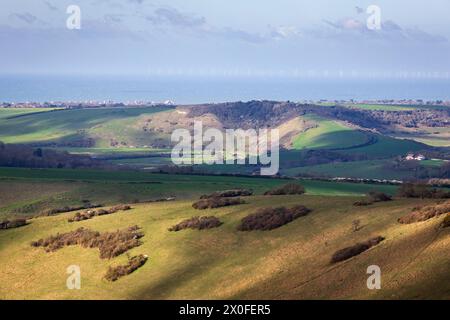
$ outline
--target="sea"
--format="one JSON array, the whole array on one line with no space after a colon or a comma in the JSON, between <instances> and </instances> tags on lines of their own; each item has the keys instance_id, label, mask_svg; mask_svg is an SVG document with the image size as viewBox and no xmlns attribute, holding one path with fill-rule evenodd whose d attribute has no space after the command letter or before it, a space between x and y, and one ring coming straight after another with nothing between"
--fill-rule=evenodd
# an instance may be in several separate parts
<instances>
[{"instance_id":1,"label":"sea","mask_svg":"<svg viewBox=\"0 0 450 320\"><path fill-rule=\"evenodd\" d=\"M215 103L233 101L268 100L286 101L325 100L348 100L353 99L357 101L367 100L396 99L450 100L450 79L329 79L263 78L190 77L148 76L91 76L21 75L0 75L0 102L74 102L97 101L132 102L137 101L158 102L171 101L176 104Z\"/></svg>"}]
</instances>

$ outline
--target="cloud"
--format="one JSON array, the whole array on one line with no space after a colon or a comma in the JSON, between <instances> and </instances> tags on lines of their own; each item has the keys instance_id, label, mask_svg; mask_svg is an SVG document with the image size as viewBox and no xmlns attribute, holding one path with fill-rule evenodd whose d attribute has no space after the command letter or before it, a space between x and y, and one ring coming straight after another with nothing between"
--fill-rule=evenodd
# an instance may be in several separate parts
<instances>
[{"instance_id":1,"label":"cloud","mask_svg":"<svg viewBox=\"0 0 450 320\"><path fill-rule=\"evenodd\" d=\"M355 10L357 14L361 14L365 12L366 11L362 8L358 6L357 7L356 5Z\"/></svg>"},{"instance_id":2,"label":"cloud","mask_svg":"<svg viewBox=\"0 0 450 320\"><path fill-rule=\"evenodd\" d=\"M275 27L269 26L270 31L268 36L274 39L285 39L296 36L300 36L303 34L302 33L297 27L293 26L281 26Z\"/></svg>"},{"instance_id":3,"label":"cloud","mask_svg":"<svg viewBox=\"0 0 450 320\"><path fill-rule=\"evenodd\" d=\"M357 30L361 31L365 28L364 24L360 21L356 19L352 18L346 18L341 20L333 22L332 21L324 20L325 23L334 28L340 30Z\"/></svg>"},{"instance_id":4,"label":"cloud","mask_svg":"<svg viewBox=\"0 0 450 320\"><path fill-rule=\"evenodd\" d=\"M27 12L28 13L13 13L9 15L10 18L19 20L28 24L33 24L38 21L38 18L35 16Z\"/></svg>"},{"instance_id":5,"label":"cloud","mask_svg":"<svg viewBox=\"0 0 450 320\"><path fill-rule=\"evenodd\" d=\"M178 27L198 27L206 25L206 20L204 17L200 17L184 14L180 12L174 8L158 8L154 13L154 15L148 16L147 15L146 19L156 25L161 24L165 24Z\"/></svg>"},{"instance_id":6,"label":"cloud","mask_svg":"<svg viewBox=\"0 0 450 320\"><path fill-rule=\"evenodd\" d=\"M103 17L105 22L110 23L119 23L123 22L123 18L126 16L122 14L107 14Z\"/></svg>"},{"instance_id":7,"label":"cloud","mask_svg":"<svg viewBox=\"0 0 450 320\"><path fill-rule=\"evenodd\" d=\"M58 8L48 1L44 1L44 3L47 7L49 9L52 11L57 11L58 9Z\"/></svg>"},{"instance_id":8,"label":"cloud","mask_svg":"<svg viewBox=\"0 0 450 320\"><path fill-rule=\"evenodd\" d=\"M430 42L445 42L448 40L444 37L439 35L434 35L418 28L404 28L392 20L387 20L382 22L380 30L369 30L366 25L365 21L353 18L344 18L344 19L333 21L324 20L324 23L330 28L319 28L308 33L319 38L337 39L338 40L344 38L360 38L385 41L387 42L408 41L429 43Z\"/></svg>"},{"instance_id":9,"label":"cloud","mask_svg":"<svg viewBox=\"0 0 450 320\"><path fill-rule=\"evenodd\" d=\"M139 4L143 4L146 0L127 0L127 2Z\"/></svg>"},{"instance_id":10,"label":"cloud","mask_svg":"<svg viewBox=\"0 0 450 320\"><path fill-rule=\"evenodd\" d=\"M263 36L238 29L227 27L218 27L209 25L205 17L181 12L174 8L170 7L159 7L150 15L144 16L145 20L156 26L168 28L180 32L192 34L200 36L219 37L230 40L240 40L245 42L256 43L261 42L266 40Z\"/></svg>"},{"instance_id":11,"label":"cloud","mask_svg":"<svg viewBox=\"0 0 450 320\"><path fill-rule=\"evenodd\" d=\"M224 38L233 40L236 39L251 43L258 43L265 42L267 39L263 36L256 34L247 32L243 30L228 28L221 28L223 29L212 30L208 33L213 34L215 34Z\"/></svg>"}]
</instances>

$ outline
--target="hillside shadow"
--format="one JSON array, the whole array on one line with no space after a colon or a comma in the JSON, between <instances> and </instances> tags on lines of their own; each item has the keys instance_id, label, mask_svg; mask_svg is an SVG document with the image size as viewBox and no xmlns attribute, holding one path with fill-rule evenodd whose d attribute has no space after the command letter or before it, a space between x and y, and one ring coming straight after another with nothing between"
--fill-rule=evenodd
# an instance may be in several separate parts
<instances>
[{"instance_id":1,"label":"hillside shadow","mask_svg":"<svg viewBox=\"0 0 450 320\"><path fill-rule=\"evenodd\" d=\"M140 290L134 294L134 298L142 300L169 299L174 299L173 295L176 290L184 286L195 278L201 276L200 270L202 272L206 272L213 267L213 263L214 259L210 259L206 258L195 258L194 260L180 268L177 268L174 272L170 273L158 280L156 284L152 285ZM182 299L191 299L206 298L192 295L181 298ZM148 264L151 269L151 256ZM190 258L192 260L192 255Z\"/></svg>"}]
</instances>

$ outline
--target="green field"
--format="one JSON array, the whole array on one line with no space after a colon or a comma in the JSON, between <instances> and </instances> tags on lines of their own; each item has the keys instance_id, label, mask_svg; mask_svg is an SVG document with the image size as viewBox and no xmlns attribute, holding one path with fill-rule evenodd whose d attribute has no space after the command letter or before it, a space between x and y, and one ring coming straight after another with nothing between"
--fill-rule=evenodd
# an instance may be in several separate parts
<instances>
[{"instance_id":1,"label":"green field","mask_svg":"<svg viewBox=\"0 0 450 320\"><path fill-rule=\"evenodd\" d=\"M386 161L382 160L370 160L368 161L347 162L333 163L304 167L290 168L282 171L282 173L292 176L296 176L300 174L305 174L317 176L336 177L361 178L370 179L391 179L402 180L406 178L410 178L410 172L400 171L392 169L385 169Z\"/></svg>"},{"instance_id":2,"label":"green field","mask_svg":"<svg viewBox=\"0 0 450 320\"><path fill-rule=\"evenodd\" d=\"M313 121L317 123L317 127L308 130L298 135L293 141L293 149L343 149L363 144L368 141L368 136L364 133L350 128L335 121L329 120L315 116L305 116L304 118L307 120Z\"/></svg>"},{"instance_id":3,"label":"green field","mask_svg":"<svg viewBox=\"0 0 450 320\"><path fill-rule=\"evenodd\" d=\"M427 146L418 142L412 140L398 139L392 138L387 136L377 135L377 142L373 144L353 149L345 150L345 153L350 154L362 154L373 157L380 158L391 158L397 156L404 156L409 152L413 152L427 149Z\"/></svg>"},{"instance_id":4,"label":"green field","mask_svg":"<svg viewBox=\"0 0 450 320\"><path fill-rule=\"evenodd\" d=\"M345 106L351 108L370 110L393 111L407 111L421 109L444 109L448 107L444 106L422 105L400 105L378 104L347 104L343 106Z\"/></svg>"},{"instance_id":5,"label":"green field","mask_svg":"<svg viewBox=\"0 0 450 320\"><path fill-rule=\"evenodd\" d=\"M0 168L0 217L15 216L34 216L48 209L59 208L69 205L73 206L82 204L84 200L88 200L92 203L110 205L121 203L130 203L146 201L175 196L179 199L191 199L206 193L221 190L237 188L245 188L252 189L257 194L261 194L269 189L289 182L291 180L279 179L218 176L179 175L156 174L133 171L72 170L64 169L38 169ZM298 182L304 185L308 194L315 195L360 196L375 189L394 194L397 187L391 186L332 182L309 180L302 180Z\"/></svg>"},{"instance_id":6,"label":"green field","mask_svg":"<svg viewBox=\"0 0 450 320\"><path fill-rule=\"evenodd\" d=\"M191 201L133 205L132 210L70 224L66 221L74 213L34 219L27 226L9 230L0 230L0 299L434 299L449 299L450 288L448 247L450 243L449 230L438 230L441 218L411 225L399 225L397 218L411 211L413 207L426 203L422 200L398 200L362 208L351 205L357 198L302 195L270 197L259 196L246 198L246 205L210 210L200 213L218 217L224 224L218 228L200 231L186 230L174 233L166 229L182 220L200 214L190 206ZM143 267L113 283L103 279L108 267L126 263L127 255L123 254L110 260L101 260L97 249L86 249L75 245L48 254L41 248L31 248L31 241L83 227L102 232L125 228L137 224L144 231L143 244L129 251L129 255L146 254L150 257ZM272 231L241 232L236 230L241 218L261 208L279 204L287 206L302 204L313 210L310 214ZM360 255L338 264L330 264L331 255L337 250L378 235L387 238L381 244ZM382 271L382 290L367 290L367 267L371 265L378 265ZM67 267L75 264L81 269L81 290L68 290L66 286ZM363 227L359 232L351 232L353 220L360 220Z\"/></svg>"},{"instance_id":7,"label":"green field","mask_svg":"<svg viewBox=\"0 0 450 320\"><path fill-rule=\"evenodd\" d=\"M392 161L388 160L369 160L367 161L343 162L332 163L312 166L291 168L282 170L282 173L290 176L307 175L319 177L341 177L352 178L375 179L403 180L414 179L414 171L405 169L401 170L390 167ZM429 162L421 161L421 165L439 168L439 166L433 162Z\"/></svg>"},{"instance_id":8,"label":"green field","mask_svg":"<svg viewBox=\"0 0 450 320\"><path fill-rule=\"evenodd\" d=\"M404 111L413 110L418 108L417 106L397 105L393 105L373 104L347 104L346 107L358 109L372 110L391 111Z\"/></svg>"}]
</instances>

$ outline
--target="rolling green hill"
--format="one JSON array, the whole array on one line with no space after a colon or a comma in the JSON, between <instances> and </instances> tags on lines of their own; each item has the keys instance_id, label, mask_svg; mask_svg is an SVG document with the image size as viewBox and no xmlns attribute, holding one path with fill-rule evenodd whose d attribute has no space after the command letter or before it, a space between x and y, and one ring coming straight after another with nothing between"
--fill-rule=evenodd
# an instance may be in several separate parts
<instances>
[{"instance_id":1,"label":"rolling green hill","mask_svg":"<svg viewBox=\"0 0 450 320\"><path fill-rule=\"evenodd\" d=\"M318 117L319 116L304 116L305 120L314 121L317 125L317 127L308 130L295 137L293 141L293 149L344 149L364 144L369 141L368 135L360 131L352 129L335 121L330 120Z\"/></svg>"},{"instance_id":2,"label":"rolling green hill","mask_svg":"<svg viewBox=\"0 0 450 320\"><path fill-rule=\"evenodd\" d=\"M55 110L57 110L57 108L38 108L40 109L32 108L0 108L0 119L13 118L18 116L29 115L44 112Z\"/></svg>"},{"instance_id":3,"label":"rolling green hill","mask_svg":"<svg viewBox=\"0 0 450 320\"><path fill-rule=\"evenodd\" d=\"M93 138L100 140L99 147L105 146L104 140L114 137L120 139L124 137L132 139L135 137L137 131L127 127L128 124L133 123L139 116L169 110L169 107L158 107L123 108L69 109L35 113L25 114L19 117L7 118L0 118L0 141L7 143L68 142L78 139Z\"/></svg>"}]
</instances>

